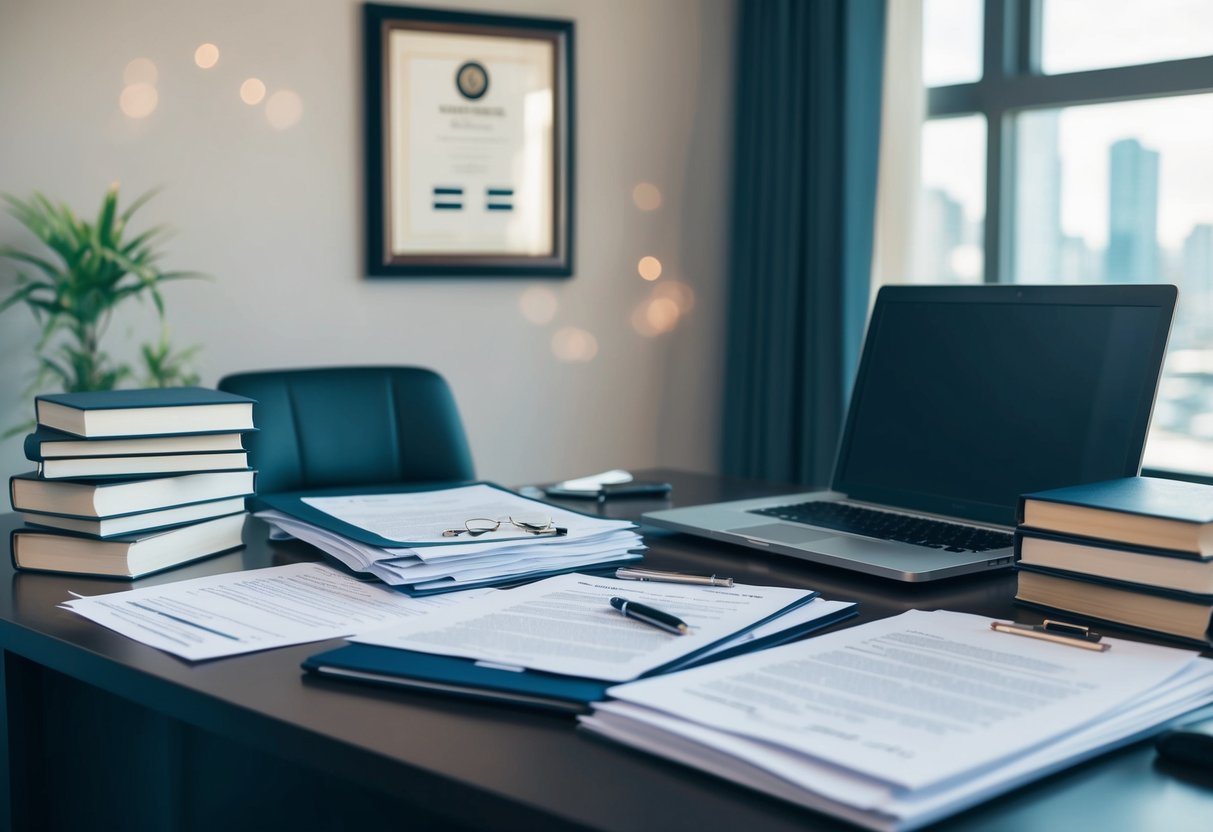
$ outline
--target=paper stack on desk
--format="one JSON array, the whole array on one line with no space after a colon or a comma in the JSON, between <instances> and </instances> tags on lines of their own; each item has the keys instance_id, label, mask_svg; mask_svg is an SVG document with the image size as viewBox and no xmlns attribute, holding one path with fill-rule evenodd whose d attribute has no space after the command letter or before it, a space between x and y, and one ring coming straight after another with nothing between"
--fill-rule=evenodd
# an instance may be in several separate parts
<instances>
[{"instance_id":1,"label":"paper stack on desk","mask_svg":"<svg viewBox=\"0 0 1213 832\"><path fill-rule=\"evenodd\" d=\"M590 703L602 699L611 684L715 660L796 638L855 614L855 603L819 599L815 590L734 584L726 587L631 581L568 573L496 593L470 603L437 611L427 622L401 621L390 627L362 633L350 639L356 643L309 658L303 667L321 675L572 712L584 712ZM622 614L612 602L613 597L679 617L687 630L679 636Z\"/></svg>"},{"instance_id":2,"label":"paper stack on desk","mask_svg":"<svg viewBox=\"0 0 1213 832\"><path fill-rule=\"evenodd\" d=\"M913 611L891 618L675 674L609 688L612 701L601 704L581 723L596 734L709 772L787 800L877 830L906 830L921 827L1057 770L1150 735L1189 712L1213 702L1213 662L1189 651L1110 639L1110 650L1099 652L993 631L987 618L959 613Z\"/></svg>"},{"instance_id":3,"label":"paper stack on desk","mask_svg":"<svg viewBox=\"0 0 1213 832\"><path fill-rule=\"evenodd\" d=\"M319 548L352 570L369 574L413 596L492 585L571 571L619 565L640 559L644 546L633 522L599 518L528 499L498 486L480 483L422 491L338 496L264 496L261 501L271 508L256 514L278 529ZM511 518L541 515L558 533L533 533L511 522ZM470 520L487 519L501 524L493 531L473 534L461 533Z\"/></svg>"}]
</instances>

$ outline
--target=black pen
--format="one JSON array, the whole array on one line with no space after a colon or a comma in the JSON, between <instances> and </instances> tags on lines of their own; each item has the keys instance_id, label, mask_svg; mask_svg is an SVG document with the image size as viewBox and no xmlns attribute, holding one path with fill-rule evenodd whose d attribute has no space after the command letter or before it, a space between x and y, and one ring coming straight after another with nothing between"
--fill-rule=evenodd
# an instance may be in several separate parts
<instances>
[{"instance_id":1,"label":"black pen","mask_svg":"<svg viewBox=\"0 0 1213 832\"><path fill-rule=\"evenodd\" d=\"M689 630L688 625L677 617L649 606L630 601L620 597L611 597L610 602L611 606L622 613L626 617L634 619L677 635L685 635Z\"/></svg>"}]
</instances>

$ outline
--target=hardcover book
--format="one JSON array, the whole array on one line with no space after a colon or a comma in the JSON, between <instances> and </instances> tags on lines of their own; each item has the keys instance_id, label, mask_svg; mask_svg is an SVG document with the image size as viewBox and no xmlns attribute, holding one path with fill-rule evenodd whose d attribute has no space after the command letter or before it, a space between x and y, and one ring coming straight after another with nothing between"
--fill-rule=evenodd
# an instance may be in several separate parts
<instances>
[{"instance_id":1,"label":"hardcover book","mask_svg":"<svg viewBox=\"0 0 1213 832\"><path fill-rule=\"evenodd\" d=\"M247 452L241 452L134 456L67 458L47 459L40 463L39 470L44 479L58 479L150 476L161 474L248 469Z\"/></svg>"},{"instance_id":2,"label":"hardcover book","mask_svg":"<svg viewBox=\"0 0 1213 832\"><path fill-rule=\"evenodd\" d=\"M101 456L136 456L162 454L236 452L243 450L242 434L237 432L209 434L192 434L129 438L111 438L87 439L45 427L39 427L36 431L27 435L24 441L24 451L27 459L36 462L54 458Z\"/></svg>"},{"instance_id":3,"label":"hardcover book","mask_svg":"<svg viewBox=\"0 0 1213 832\"><path fill-rule=\"evenodd\" d=\"M102 538L152 531L245 511L245 497L230 498L106 518L73 517L35 512L25 512L22 518L26 524L52 528Z\"/></svg>"},{"instance_id":4,"label":"hardcover book","mask_svg":"<svg viewBox=\"0 0 1213 832\"><path fill-rule=\"evenodd\" d=\"M1208 646L1213 625L1213 595L1198 595L1156 589L1148 587L1097 581L1087 576L1069 575L1030 568L1021 568L1018 575L1017 601L1103 622Z\"/></svg>"},{"instance_id":5,"label":"hardcover book","mask_svg":"<svg viewBox=\"0 0 1213 832\"><path fill-rule=\"evenodd\" d=\"M106 540L32 528L20 528L13 531L11 538L12 559L15 568L133 579L242 546L242 534L245 512L154 533L128 536Z\"/></svg>"},{"instance_id":6,"label":"hardcover book","mask_svg":"<svg viewBox=\"0 0 1213 832\"><path fill-rule=\"evenodd\" d=\"M1057 569L1094 577L1151 586L1159 588L1213 595L1213 559L1203 558L1191 553L1149 548L1113 542L1021 529L1016 532L1015 551L1019 565Z\"/></svg>"},{"instance_id":7,"label":"hardcover book","mask_svg":"<svg viewBox=\"0 0 1213 832\"><path fill-rule=\"evenodd\" d=\"M1176 480L1145 477L1129 477L1026 494L1020 498L1018 522L1027 528L1136 545L1198 554L1203 557L1213 557L1213 486Z\"/></svg>"},{"instance_id":8,"label":"hardcover book","mask_svg":"<svg viewBox=\"0 0 1213 832\"><path fill-rule=\"evenodd\" d=\"M91 482L66 480L46 480L31 472L10 478L10 496L13 509L20 512L36 512L90 518L107 518L232 497L247 496L254 494L255 470L240 470L164 476L133 480L103 480Z\"/></svg>"},{"instance_id":9,"label":"hardcover book","mask_svg":"<svg viewBox=\"0 0 1213 832\"><path fill-rule=\"evenodd\" d=\"M171 434L245 431L253 428L252 413L253 400L226 392L200 387L180 387L80 392L42 395L35 399L37 421L41 425L83 437L135 437Z\"/></svg>"}]
</instances>

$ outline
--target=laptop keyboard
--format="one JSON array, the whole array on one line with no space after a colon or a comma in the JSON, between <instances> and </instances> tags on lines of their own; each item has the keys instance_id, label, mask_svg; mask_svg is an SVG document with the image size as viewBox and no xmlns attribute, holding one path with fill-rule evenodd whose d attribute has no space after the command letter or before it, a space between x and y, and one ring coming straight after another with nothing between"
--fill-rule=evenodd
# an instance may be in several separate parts
<instances>
[{"instance_id":1,"label":"laptop keyboard","mask_svg":"<svg viewBox=\"0 0 1213 832\"><path fill-rule=\"evenodd\" d=\"M1010 547L1014 537L1008 533L872 509L834 501L811 501L806 503L752 510L753 513L874 538L902 542L952 552L980 552Z\"/></svg>"}]
</instances>

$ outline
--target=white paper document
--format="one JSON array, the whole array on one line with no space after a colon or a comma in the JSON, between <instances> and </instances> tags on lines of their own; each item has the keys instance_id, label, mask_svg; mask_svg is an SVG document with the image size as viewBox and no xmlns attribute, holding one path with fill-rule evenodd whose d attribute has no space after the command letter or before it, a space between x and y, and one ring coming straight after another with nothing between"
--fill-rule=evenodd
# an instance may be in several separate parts
<instances>
[{"instance_id":1,"label":"white paper document","mask_svg":"<svg viewBox=\"0 0 1213 832\"><path fill-rule=\"evenodd\" d=\"M262 511L255 515L291 536L315 546L336 558L352 570L369 574L389 585L428 590L446 585L457 590L461 584L513 576L523 576L549 571L589 568L607 562L612 563L639 560L645 547L639 535L628 529L617 529L571 541L566 537L533 536L528 540L503 540L408 549L374 547L277 511Z\"/></svg>"},{"instance_id":2,"label":"white paper document","mask_svg":"<svg viewBox=\"0 0 1213 832\"><path fill-rule=\"evenodd\" d=\"M386 626L496 592L486 589L415 599L386 588L353 579L322 564L304 563L224 574L68 601L61 606L137 641L194 661L346 636Z\"/></svg>"},{"instance_id":3,"label":"white paper document","mask_svg":"<svg viewBox=\"0 0 1213 832\"><path fill-rule=\"evenodd\" d=\"M308 507L370 534L356 533L318 520L312 511L292 515L292 504L256 514L275 529L320 548L356 572L364 572L412 594L445 592L609 564L616 565L641 559L644 546L633 522L586 515L530 499L487 483L419 492L305 497L299 499ZM494 531L448 535L443 532L465 530L467 522L479 520L501 524ZM560 534L527 533L526 526L536 522L560 529Z\"/></svg>"},{"instance_id":4,"label":"white paper document","mask_svg":"<svg viewBox=\"0 0 1213 832\"><path fill-rule=\"evenodd\" d=\"M732 588L646 583L574 574L557 576L480 599L476 604L436 611L425 621L404 621L393 627L353 637L355 641L428 653L462 657L580 677L613 681L631 679L754 626L796 603L807 602L816 593L799 589L736 585ZM609 605L613 595L652 606L681 618L691 627L688 635L674 635L625 617Z\"/></svg>"},{"instance_id":5,"label":"white paper document","mask_svg":"<svg viewBox=\"0 0 1213 832\"><path fill-rule=\"evenodd\" d=\"M432 491L301 498L302 502L348 524L364 529L386 539L416 545L473 542L480 546L496 541L509 540L534 541L543 537L527 533L510 522L508 518L541 515L567 531L557 539L569 541L608 530L633 528L635 524L625 520L607 520L570 511L545 503L528 499L503 489L483 484L433 490ZM471 537L462 535L457 537L444 536L443 531L463 529L466 522L478 517L502 522L498 530ZM440 548L433 555L440 556Z\"/></svg>"},{"instance_id":6,"label":"white paper document","mask_svg":"<svg viewBox=\"0 0 1213 832\"><path fill-rule=\"evenodd\" d=\"M985 618L957 612L914 612L698 668L612 688L609 693L619 701L600 705L582 724L603 736L691 765L878 830L909 829L929 823L1068 764L1132 740L1185 713L1213 701L1213 662L1187 651L1108 638L1111 649L1102 653L994 632Z\"/></svg>"}]
</instances>

